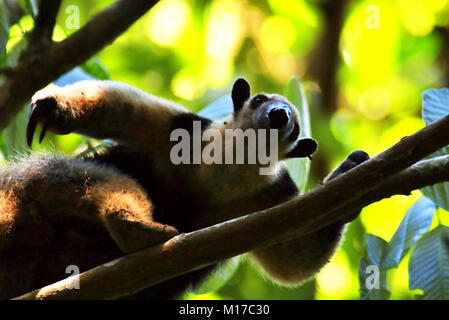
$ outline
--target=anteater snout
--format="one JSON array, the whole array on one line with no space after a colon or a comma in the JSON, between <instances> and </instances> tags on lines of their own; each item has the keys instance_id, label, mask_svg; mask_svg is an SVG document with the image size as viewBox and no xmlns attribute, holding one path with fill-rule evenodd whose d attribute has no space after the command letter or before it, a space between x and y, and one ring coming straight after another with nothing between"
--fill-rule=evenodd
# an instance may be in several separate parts
<instances>
[{"instance_id":1,"label":"anteater snout","mask_svg":"<svg viewBox=\"0 0 449 320\"><path fill-rule=\"evenodd\" d=\"M291 111L290 109L287 105L283 104L281 105L277 105L272 107L268 110L269 126L274 129L280 129L288 124L289 120L291 116Z\"/></svg>"}]
</instances>

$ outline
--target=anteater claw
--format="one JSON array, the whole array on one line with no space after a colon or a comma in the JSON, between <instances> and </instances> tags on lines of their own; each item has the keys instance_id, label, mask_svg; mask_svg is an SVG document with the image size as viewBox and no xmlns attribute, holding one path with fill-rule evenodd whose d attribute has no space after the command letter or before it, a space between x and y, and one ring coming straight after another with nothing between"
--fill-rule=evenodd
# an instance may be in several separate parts
<instances>
[{"instance_id":1,"label":"anteater claw","mask_svg":"<svg viewBox=\"0 0 449 320\"><path fill-rule=\"evenodd\" d=\"M26 136L28 146L30 147L32 146L32 142L35 130L39 121L38 117L38 113L36 112L36 108L34 107L33 106L30 112L28 123L27 125Z\"/></svg>"},{"instance_id":2,"label":"anteater claw","mask_svg":"<svg viewBox=\"0 0 449 320\"><path fill-rule=\"evenodd\" d=\"M44 124L41 130L41 131L39 139L39 144L41 144L49 127L50 127L49 123L45 123L47 124Z\"/></svg>"},{"instance_id":3,"label":"anteater claw","mask_svg":"<svg viewBox=\"0 0 449 320\"><path fill-rule=\"evenodd\" d=\"M42 125L42 130L39 137L39 144L43 141L47 131L50 130L56 133L63 134L71 132L68 127L64 118L60 113L57 103L56 99L52 97L49 97L44 99L38 100L32 104L27 127L26 137L28 146L31 147L33 139L34 134L38 125Z\"/></svg>"}]
</instances>

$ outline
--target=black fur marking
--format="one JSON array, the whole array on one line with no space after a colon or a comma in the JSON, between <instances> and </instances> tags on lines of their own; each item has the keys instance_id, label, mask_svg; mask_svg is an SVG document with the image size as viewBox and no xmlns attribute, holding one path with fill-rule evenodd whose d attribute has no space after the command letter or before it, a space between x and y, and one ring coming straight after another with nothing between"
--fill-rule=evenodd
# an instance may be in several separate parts
<instances>
[{"instance_id":1,"label":"black fur marking","mask_svg":"<svg viewBox=\"0 0 449 320\"><path fill-rule=\"evenodd\" d=\"M262 94L258 94L251 100L250 104L250 108L254 110L256 109L262 104L267 101L268 101L268 97Z\"/></svg>"},{"instance_id":2,"label":"black fur marking","mask_svg":"<svg viewBox=\"0 0 449 320\"><path fill-rule=\"evenodd\" d=\"M135 179L144 189L154 205L153 217L155 221L174 226L181 232L190 232L198 229L199 220L209 209L205 199L197 195L194 190L190 191L188 184L181 177L168 181L165 177L161 176L155 168L152 155L123 145L116 145L97 155L84 159L99 164L111 167ZM127 299L172 299L178 297L191 285L196 286L217 266L213 265L169 280L158 284L126 298ZM87 269L91 268L97 265L87 267ZM113 260L111 258L105 261Z\"/></svg>"},{"instance_id":3,"label":"black fur marking","mask_svg":"<svg viewBox=\"0 0 449 320\"><path fill-rule=\"evenodd\" d=\"M250 87L248 83L245 79L241 78L237 79L239 80L236 80L233 86L232 93L232 97L234 108L234 113L236 113L240 110L241 110L245 101L249 99L250 95Z\"/></svg>"},{"instance_id":4,"label":"black fur marking","mask_svg":"<svg viewBox=\"0 0 449 320\"><path fill-rule=\"evenodd\" d=\"M293 130L287 139L289 141L296 141L296 140L298 137L300 133L300 128L298 123L296 122L295 121L294 129Z\"/></svg>"},{"instance_id":5,"label":"black fur marking","mask_svg":"<svg viewBox=\"0 0 449 320\"><path fill-rule=\"evenodd\" d=\"M351 154L327 177L326 181L329 181L345 173L355 167L366 161L370 158L368 154L365 151L361 150L358 150L351 152Z\"/></svg>"},{"instance_id":6,"label":"black fur marking","mask_svg":"<svg viewBox=\"0 0 449 320\"><path fill-rule=\"evenodd\" d=\"M283 169L277 179L265 189L265 192L269 193L269 197L280 197L280 201L282 197L282 199L279 203L283 202L298 194L299 191L295 183L292 179L287 169Z\"/></svg>"},{"instance_id":7,"label":"black fur marking","mask_svg":"<svg viewBox=\"0 0 449 320\"><path fill-rule=\"evenodd\" d=\"M182 114L175 116L172 123L171 130L179 129L181 129L179 128L187 130L191 135L193 132L193 121L200 121L201 123L201 131L202 131L208 128L213 121L207 118L202 117L192 113L182 113Z\"/></svg>"},{"instance_id":8,"label":"black fur marking","mask_svg":"<svg viewBox=\"0 0 449 320\"><path fill-rule=\"evenodd\" d=\"M189 232L195 230L198 223L195 218L203 214L203 210L207 210L207 204L201 201L207 200L194 195L196 190L190 190L187 182L183 180L181 176L177 176L175 180L170 180L158 173L155 167L153 157L150 153L139 151L123 145L117 145L107 149L107 151L92 157L86 158L86 161L90 161L111 167L129 176L135 180L143 187L150 198L154 206L153 219L161 223L172 225L181 232ZM178 213L182 209L182 214Z\"/></svg>"},{"instance_id":9,"label":"black fur marking","mask_svg":"<svg viewBox=\"0 0 449 320\"><path fill-rule=\"evenodd\" d=\"M289 158L293 158L310 157L310 155L314 153L317 149L317 144L314 139L306 138L305 139L301 139L297 141L293 149L287 153L286 157Z\"/></svg>"}]
</instances>

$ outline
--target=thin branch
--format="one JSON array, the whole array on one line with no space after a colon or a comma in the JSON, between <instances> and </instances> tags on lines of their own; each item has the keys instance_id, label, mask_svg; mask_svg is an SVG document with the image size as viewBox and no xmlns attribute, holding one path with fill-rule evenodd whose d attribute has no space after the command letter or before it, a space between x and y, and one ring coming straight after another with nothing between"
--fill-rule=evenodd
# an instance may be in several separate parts
<instances>
[{"instance_id":1,"label":"thin branch","mask_svg":"<svg viewBox=\"0 0 449 320\"><path fill-rule=\"evenodd\" d=\"M7 11L8 15L9 25L12 25L18 22L20 19L25 13L23 9L21 7L17 2L16 0L6 0L3 2Z\"/></svg>"},{"instance_id":2,"label":"thin branch","mask_svg":"<svg viewBox=\"0 0 449 320\"><path fill-rule=\"evenodd\" d=\"M13 67L13 72L9 73L1 83L0 90L0 130L4 128L31 97L37 91L78 65L84 62L107 45L111 43L132 24L153 6L158 0L118 0L110 6L91 19L85 26L63 41L49 46L49 50L45 50L37 52L30 50L30 54L22 54L18 65ZM50 15L55 15L57 0L51 0L53 5ZM44 28L47 32L53 22L51 21ZM41 25L46 25L43 20Z\"/></svg>"},{"instance_id":3,"label":"thin branch","mask_svg":"<svg viewBox=\"0 0 449 320\"><path fill-rule=\"evenodd\" d=\"M309 69L306 75L318 81L323 97L323 108L331 113L337 109L336 101L337 99L337 85L336 76L338 64L340 61L340 55L339 48L341 31L343 27L345 10L348 4L348 0L328 0L321 3L320 7L324 17L324 26L323 31L318 43L310 55Z\"/></svg>"},{"instance_id":4,"label":"thin branch","mask_svg":"<svg viewBox=\"0 0 449 320\"><path fill-rule=\"evenodd\" d=\"M61 0L44 0L46 1L41 1L38 7L38 11L37 15L35 19L34 26L33 30L31 34L31 42L35 41L38 42L50 43L53 33L54 27L56 23L56 18L60 8L61 4Z\"/></svg>"},{"instance_id":5,"label":"thin branch","mask_svg":"<svg viewBox=\"0 0 449 320\"><path fill-rule=\"evenodd\" d=\"M82 63L95 53L114 41L118 36L124 32L138 19L158 2L157 0L122 0L116 2L89 21L84 27L54 47L51 56L53 59L57 59L57 66L63 65L64 72Z\"/></svg>"},{"instance_id":6,"label":"thin branch","mask_svg":"<svg viewBox=\"0 0 449 320\"><path fill-rule=\"evenodd\" d=\"M179 275L192 271L245 252L284 240L293 236L303 235L347 217L353 213L355 208L389 196L394 192L407 193L427 182L433 183L442 181L440 177L449 177L449 161L447 157L436 160L436 165L432 162L424 162L403 171L424 157L449 144L449 115L423 128L413 135L404 138L394 146L343 175L327 183L304 195L297 197L278 206L238 218L187 234L180 235L163 244L137 252L85 272L79 275L80 289L76 290L67 289L73 279L61 281L49 286L21 296L19 299L113 299L134 294L150 286Z\"/></svg>"}]
</instances>

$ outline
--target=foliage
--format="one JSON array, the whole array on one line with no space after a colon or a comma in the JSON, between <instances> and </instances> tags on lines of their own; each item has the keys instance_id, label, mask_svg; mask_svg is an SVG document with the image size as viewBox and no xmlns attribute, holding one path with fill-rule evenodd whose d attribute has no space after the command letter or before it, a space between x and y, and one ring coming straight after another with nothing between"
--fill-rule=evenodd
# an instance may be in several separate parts
<instances>
[{"instance_id":1,"label":"foliage","mask_svg":"<svg viewBox=\"0 0 449 320\"><path fill-rule=\"evenodd\" d=\"M446 248L443 243L443 239L449 235L449 226L440 225L428 233L420 240L412 254L409 267L410 273L410 289L422 289L425 293L419 298L426 299L440 299L449 300L449 256Z\"/></svg>"},{"instance_id":2,"label":"foliage","mask_svg":"<svg viewBox=\"0 0 449 320\"><path fill-rule=\"evenodd\" d=\"M423 106L422 115L423 119L427 125L449 113L449 89L445 88L440 90L434 89L425 91L423 95ZM422 193L434 201L437 205L446 210L449 210L449 183L442 183L423 188ZM449 154L449 149L446 147L428 157L431 158Z\"/></svg>"},{"instance_id":3,"label":"foliage","mask_svg":"<svg viewBox=\"0 0 449 320\"><path fill-rule=\"evenodd\" d=\"M371 234L367 234L366 239L366 256L361 260L359 269L360 289L360 295L361 299L386 299L390 296L390 292L386 284L387 270L392 268L396 268L413 246L430 227L436 209L436 205L426 197L421 197L407 212L395 233L389 242L387 242L381 238ZM378 274L374 274L374 279L377 277L380 286L368 288L366 284L371 273L367 271L370 266L376 266ZM421 270L416 270L411 278L422 277L427 277ZM422 259L421 254L416 259Z\"/></svg>"}]
</instances>

